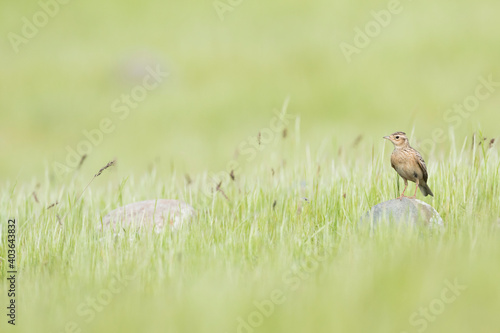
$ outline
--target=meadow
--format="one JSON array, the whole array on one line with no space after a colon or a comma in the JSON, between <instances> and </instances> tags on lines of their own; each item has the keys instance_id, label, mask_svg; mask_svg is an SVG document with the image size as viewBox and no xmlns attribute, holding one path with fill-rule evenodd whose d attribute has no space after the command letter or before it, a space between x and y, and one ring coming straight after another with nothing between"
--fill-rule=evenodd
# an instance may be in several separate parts
<instances>
[{"instance_id":1,"label":"meadow","mask_svg":"<svg viewBox=\"0 0 500 333\"><path fill-rule=\"evenodd\" d=\"M213 196L206 195L203 189L206 175L192 176L191 184L174 172L161 179L155 169L140 178L117 179L111 167L95 180L79 200L79 195L89 180L78 174L58 190L61 199L58 205L48 208L35 201L29 192L36 184L9 184L2 194L2 210L18 218L18 325L11 331L77 332L136 331L159 332L275 332L279 331L362 332L497 332L500 301L498 283L500 252L500 215L499 158L497 150L466 144L464 150L454 150L447 161L430 163L430 174L437 198L428 200L440 213L446 223L443 231L381 227L374 234L358 226L359 217L373 204L396 197L401 189L394 173L388 170L386 150L374 155L328 159L313 150L296 161L292 155L272 154L255 169L237 178ZM102 215L116 206L152 197L181 199L193 204L199 212L194 222L176 232L159 233L127 230L119 236L97 230ZM55 190L41 184L36 193L40 201ZM2 242L2 253L6 253L8 242ZM6 266L2 270L2 281L6 280Z\"/></svg>"},{"instance_id":2,"label":"meadow","mask_svg":"<svg viewBox=\"0 0 500 333\"><path fill-rule=\"evenodd\" d=\"M500 22L496 19L500 3L491 0L374 2L330 1L257 3L248 1L166 3L154 0L135 4L70 1L64 2L13 2L0 4L0 50L0 186L0 284L1 332L435 332L499 332L500 288L500 161L499 152ZM422 152L429 170L429 184L436 197L416 197L434 206L445 222L443 230L380 228L373 232L357 225L361 216L373 205L399 196L403 185L388 162L392 145L381 138L395 131L407 131L411 144ZM185 200L197 210L196 219L178 231L125 230L119 235L97 229L104 214L126 203L156 198ZM16 326L8 324L9 288L9 219L16 219ZM103 166L116 158L116 164L94 177ZM40 11L49 11L45 25ZM13 33L23 40L13 45ZM24 28L27 21L37 29Z\"/></svg>"}]
</instances>

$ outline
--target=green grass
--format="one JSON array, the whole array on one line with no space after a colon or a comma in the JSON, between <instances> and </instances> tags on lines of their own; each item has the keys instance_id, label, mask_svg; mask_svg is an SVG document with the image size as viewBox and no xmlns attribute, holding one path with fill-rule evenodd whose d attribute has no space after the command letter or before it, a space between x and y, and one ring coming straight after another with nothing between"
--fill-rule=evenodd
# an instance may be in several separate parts
<instances>
[{"instance_id":1,"label":"green grass","mask_svg":"<svg viewBox=\"0 0 500 333\"><path fill-rule=\"evenodd\" d=\"M223 188L228 200L218 193L211 197L203 194L207 174L191 175L191 185L175 172L159 174L155 169L139 178L123 178L111 168L94 180L79 202L78 197L91 175L75 173L67 179L56 181L45 178L22 184L9 183L2 191L1 210L18 219L18 327L7 330L4 317L1 331L34 332L57 332L72 331L72 324L83 332L133 331L165 332L237 332L242 318L258 326L239 330L261 332L416 332L427 323L426 332L494 332L499 328L500 290L498 284L500 253L500 159L497 149L474 145L470 141L450 147L450 157L428 156L430 185L436 195L434 199L424 199L439 211L445 222L445 230L428 232L380 227L374 234L356 227L360 216L375 203L393 198L399 193L397 179L388 162L389 143L378 142L372 154L363 142L346 153L332 155L324 151L338 151L338 147L327 145L323 151L308 148L303 151L295 145L296 133L292 131L286 139L281 138L259 156L258 160ZM177 232L156 233L128 230L119 236L97 230L101 215L122 204L149 198L177 198L190 202L199 213L194 222ZM443 312L426 322L418 313L410 323L412 314L429 305ZM444 291L447 300L454 295L446 290L449 282L467 286L448 304L439 301ZM3 222L0 253L7 253L6 226ZM1 262L2 296L6 288L6 266ZM37 190L38 204L31 195L38 182ZM52 201L60 201L56 207L45 209ZM99 300L92 309L93 299Z\"/></svg>"},{"instance_id":2,"label":"green grass","mask_svg":"<svg viewBox=\"0 0 500 333\"><path fill-rule=\"evenodd\" d=\"M500 1L492 0L402 1L404 9L348 64L341 51L340 42L352 43L356 27L363 28L372 18L371 12L386 9L389 1L356 2L351 0L266 2L244 1L221 22L211 1L169 2L154 0L132 4L121 1L72 0L16 54L7 39L9 32L21 33L22 17L30 17L40 9L38 2L5 2L0 5L0 146L0 231L0 332L237 332L240 318L257 320L256 332L498 332L500 257L499 227L500 209L498 130L500 93L498 86L474 110L459 116L447 110L474 94L482 76L500 83ZM403 184L389 165L390 145L381 136L404 130L427 161L434 198L425 198L442 216L446 226L442 232L381 228L373 235L356 227L359 219L372 205L399 196ZM123 204L154 198L182 199L195 207L198 214L192 224L177 232L154 233L130 231L119 237L97 230L102 215ZM14 328L6 325L7 218L18 220L18 325ZM123 120L111 111L112 102L141 83L147 66L161 65L171 75ZM116 128L93 147L82 166L60 177L54 171L53 162L65 162L67 146L74 149L86 139L82 131L95 129L109 116ZM438 306L454 280L468 287L435 318L430 318L426 330L419 313L421 307ZM289 96L287 138L280 129L273 132L273 141L251 149L260 131L264 142L266 129ZM79 196L97 170L116 157L118 164L101 175ZM90 311L87 304L99 296L107 298ZM260 324L256 302L269 314ZM223 175L222 191L207 195ZM237 179L233 182L227 175L233 168ZM494 137L498 142L490 149L488 142ZM269 299L279 303L270 311ZM479 146L480 137L489 138Z\"/></svg>"},{"instance_id":3,"label":"green grass","mask_svg":"<svg viewBox=\"0 0 500 333\"><path fill-rule=\"evenodd\" d=\"M104 160L117 157L127 174L141 175L155 159L173 164L179 172L201 173L207 170L220 170L232 155L238 143L268 124L274 108L280 108L286 96L290 96L289 113L301 116L303 141L315 147L325 139L350 143L360 134L371 137L379 137L398 130L408 131L415 127L420 138L431 138L435 129L442 128L446 133L451 124L443 119L445 111L474 93L479 77L491 75L495 81L500 81L500 24L496 14L500 9L500 3L495 0L465 1L445 0L436 4L424 1L403 1L404 10L348 64L339 47L341 42L353 42L356 27L364 27L372 18L371 12L386 9L388 0L366 2L316 0L311 2L297 1L259 3L245 0L221 22L210 0L182 4L151 0L146 4L134 5L112 0L105 5L95 0L82 2L73 0L16 54L5 37L0 40L0 121L0 149L6 157L0 165L0 182L18 177L22 180L43 176L43 165L65 160L67 146L74 148L84 138L82 131L96 128L103 117L112 117L116 128L102 143L93 149L87 161L92 170L100 167ZM111 102L133 88L142 78L144 66L158 64L170 72L170 77L155 90L123 121L110 111ZM498 89L455 129L458 137L469 136L481 125L486 136L498 137L500 93ZM39 8L37 3L8 2L0 5L0 31L20 33L22 25L21 17L34 14ZM436 148L446 150L446 142Z\"/></svg>"}]
</instances>

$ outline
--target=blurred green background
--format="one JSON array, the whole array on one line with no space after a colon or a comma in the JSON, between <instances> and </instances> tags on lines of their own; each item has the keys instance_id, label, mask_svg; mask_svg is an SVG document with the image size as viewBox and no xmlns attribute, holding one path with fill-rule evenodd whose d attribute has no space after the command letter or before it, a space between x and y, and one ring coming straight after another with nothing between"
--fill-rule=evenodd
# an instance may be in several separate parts
<instances>
[{"instance_id":1,"label":"blurred green background","mask_svg":"<svg viewBox=\"0 0 500 333\"><path fill-rule=\"evenodd\" d=\"M262 2L243 0L166 2L157 0L140 2L73 0L54 8L55 0L1 2L0 9L0 181L3 191L0 210L19 219L19 330L62 330L67 320L82 319L75 310L85 299L102 291L116 273L139 273L136 281L84 330L93 332L132 331L235 331L237 318L254 312L254 301L264 300L274 288L282 288L282 274L325 246L333 250L332 260L324 265L262 327L265 332L336 329L343 332L414 332L407 317L439 296L446 280L458 280L469 288L456 304L450 306L428 332L468 331L492 332L497 329L499 236L498 151L456 153L465 138L479 132L488 139L500 137L500 86L481 88L480 76L500 83L500 2L492 0L402 1L383 27L374 19L394 6L388 1L284 1ZM390 169L388 154L392 147L381 137L399 130L408 132L428 163L436 198L432 202L447 224L446 232L435 237L403 236L390 230L373 237L353 231L360 216L373 204L399 195L396 173ZM123 204L149 198L178 198L194 204L200 220L184 233L139 233L124 237L96 233L94 227L104 213ZM206 172L226 171L229 160L245 160L240 146L264 131L289 97L288 113L296 118L287 126L288 139L267 147L248 167L255 169L224 188L231 200L202 194ZM87 140L83 131L95 131L105 119L113 129L90 148L81 173L46 185L45 173L55 177L53 165L66 163L67 149L78 150ZM149 69L160 67L170 75L122 119L113 110L113 103L141 87ZM348 62L340 46L360 39L357 31L380 27ZM114 157L118 160L114 181L107 173L82 192L92 175ZM450 107L473 101L478 90L490 95L461 116ZM33 34L14 49L11 41L24 31ZM36 31L25 23L43 19L48 18ZM182 186L184 173L192 175L194 186ZM222 20L213 3L228 6ZM457 141L436 138L451 131ZM286 160L291 167L277 169ZM42 12L48 5L53 17ZM258 164L274 153L276 158Z\"/></svg>"},{"instance_id":2,"label":"blurred green background","mask_svg":"<svg viewBox=\"0 0 500 333\"><path fill-rule=\"evenodd\" d=\"M421 139L432 138L433 131L441 128L447 133L450 123L443 119L446 110L475 92L479 75L500 81L500 2L492 0L468 1L401 1L401 11L390 18L390 23L348 62L339 47L342 42L353 44L356 26L363 30L373 18L372 12L388 9L388 1L278 1L268 2L242 1L220 17L212 1L167 2L151 1L128 3L117 1L73 0L59 8L43 27L15 52L11 44L12 32L21 36L25 17L30 21L41 8L38 2L1 2L0 27L3 37L0 42L0 148L3 158L0 167L0 179L29 179L41 175L56 162L64 162L68 147L75 148L85 138L81 131L96 129L104 117L112 119L115 130L103 137L102 143L92 148L85 166L94 170L116 156L121 172L142 174L155 161L184 172L217 171L225 168L240 143L269 125L274 109L280 109L286 97L290 97L289 113L300 116L301 140L313 146L326 142L351 143L361 134L370 145L395 130L412 131ZM454 129L460 140L480 128L487 137L499 137L500 93L496 91ZM145 68L158 66L169 72L169 77L122 120L110 110L112 102L138 85L147 73Z\"/></svg>"}]
</instances>

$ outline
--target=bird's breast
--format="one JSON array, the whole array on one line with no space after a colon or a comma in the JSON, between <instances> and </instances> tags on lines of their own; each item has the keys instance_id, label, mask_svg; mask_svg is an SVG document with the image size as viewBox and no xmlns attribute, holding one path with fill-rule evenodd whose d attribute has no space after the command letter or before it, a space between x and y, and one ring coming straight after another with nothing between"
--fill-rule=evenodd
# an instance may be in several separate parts
<instances>
[{"instance_id":1,"label":"bird's breast","mask_svg":"<svg viewBox=\"0 0 500 333\"><path fill-rule=\"evenodd\" d=\"M422 178L422 173L415 160L414 156L410 152L403 150L395 150L391 156L391 163L396 171L397 171L399 175L405 179L415 182L417 179Z\"/></svg>"}]
</instances>

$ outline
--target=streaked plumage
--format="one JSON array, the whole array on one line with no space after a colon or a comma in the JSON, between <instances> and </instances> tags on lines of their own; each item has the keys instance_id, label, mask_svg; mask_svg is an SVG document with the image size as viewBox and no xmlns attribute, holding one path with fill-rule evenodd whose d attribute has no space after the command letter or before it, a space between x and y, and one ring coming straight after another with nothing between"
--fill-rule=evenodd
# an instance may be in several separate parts
<instances>
[{"instance_id":1,"label":"streaked plumage","mask_svg":"<svg viewBox=\"0 0 500 333\"><path fill-rule=\"evenodd\" d=\"M404 197L404 193L408 185L408 180L415 182L417 186L421 191L424 196L430 195L433 196L431 189L427 186L428 174L425 162L423 158L419 152L410 146L408 139L404 132L396 132L383 138L390 140L394 145L394 149L391 155L391 165L403 179L405 183L405 188L399 198ZM411 198L416 198L416 187L414 196Z\"/></svg>"}]
</instances>

